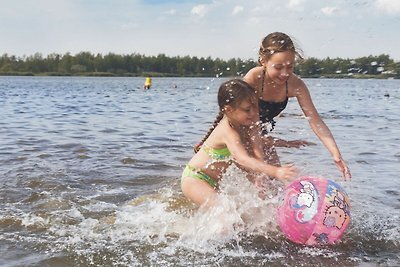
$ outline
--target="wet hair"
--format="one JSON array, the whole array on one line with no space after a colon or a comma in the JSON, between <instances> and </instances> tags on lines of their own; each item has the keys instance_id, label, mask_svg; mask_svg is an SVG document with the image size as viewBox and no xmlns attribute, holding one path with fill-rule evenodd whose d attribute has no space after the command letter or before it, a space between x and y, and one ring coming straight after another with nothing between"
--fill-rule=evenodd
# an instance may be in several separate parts
<instances>
[{"instance_id":1,"label":"wet hair","mask_svg":"<svg viewBox=\"0 0 400 267\"><path fill-rule=\"evenodd\" d=\"M222 119L224 114L224 110L227 105L235 109L239 107L242 102L248 100L254 103L258 100L257 99L254 89L246 82L240 79L233 79L225 82L220 85L218 93L218 98L219 112L213 124L200 142L194 146L195 153L199 151L201 146L204 142L210 135L215 128Z\"/></svg>"},{"instance_id":2,"label":"wet hair","mask_svg":"<svg viewBox=\"0 0 400 267\"><path fill-rule=\"evenodd\" d=\"M259 59L258 61L261 65L261 58L270 59L272 55L276 53L289 51L294 53L297 59L303 60L302 52L301 49L296 47L293 41L287 34L280 32L274 32L267 35L262 41L259 50Z\"/></svg>"}]
</instances>

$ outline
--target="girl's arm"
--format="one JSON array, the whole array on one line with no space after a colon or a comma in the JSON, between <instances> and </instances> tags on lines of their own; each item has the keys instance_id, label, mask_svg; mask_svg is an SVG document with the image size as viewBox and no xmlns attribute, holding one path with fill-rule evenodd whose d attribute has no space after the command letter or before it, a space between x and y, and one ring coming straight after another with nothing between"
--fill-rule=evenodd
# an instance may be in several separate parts
<instances>
[{"instance_id":1,"label":"girl's arm","mask_svg":"<svg viewBox=\"0 0 400 267\"><path fill-rule=\"evenodd\" d=\"M250 133L251 137L252 148L255 156L257 159L264 160L265 155L264 152L264 148L263 150L264 143L261 137L262 133L262 131L260 126L257 122L257 124L253 126Z\"/></svg>"},{"instance_id":2,"label":"girl's arm","mask_svg":"<svg viewBox=\"0 0 400 267\"><path fill-rule=\"evenodd\" d=\"M295 86L295 95L302 110L309 122L310 126L314 132L328 150L332 156L335 162L342 173L345 179L347 178L351 179L351 175L349 170L346 164L342 158L340 151L332 134L328 127L321 118L313 103L308 89L302 80L296 77Z\"/></svg>"},{"instance_id":3,"label":"girl's arm","mask_svg":"<svg viewBox=\"0 0 400 267\"><path fill-rule=\"evenodd\" d=\"M280 180L290 180L296 177L297 173L297 170L294 166L290 165L279 167L274 166L266 163L262 160L254 157L250 157L242 143L239 135L234 129L230 128L224 132L223 138L225 143L232 155L236 162L244 167L256 172L263 173L269 176L275 177Z\"/></svg>"}]
</instances>

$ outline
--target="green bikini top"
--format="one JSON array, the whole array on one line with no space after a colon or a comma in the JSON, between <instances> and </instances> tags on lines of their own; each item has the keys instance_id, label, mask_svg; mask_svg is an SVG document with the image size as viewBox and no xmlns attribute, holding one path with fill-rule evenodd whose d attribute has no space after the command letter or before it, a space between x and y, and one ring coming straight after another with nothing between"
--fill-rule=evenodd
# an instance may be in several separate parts
<instances>
[{"instance_id":1,"label":"green bikini top","mask_svg":"<svg viewBox=\"0 0 400 267\"><path fill-rule=\"evenodd\" d=\"M203 151L213 159L218 160L223 160L228 158L232 155L231 154L228 148L226 147L218 149L213 148L208 146L205 144L203 144L202 147Z\"/></svg>"}]
</instances>

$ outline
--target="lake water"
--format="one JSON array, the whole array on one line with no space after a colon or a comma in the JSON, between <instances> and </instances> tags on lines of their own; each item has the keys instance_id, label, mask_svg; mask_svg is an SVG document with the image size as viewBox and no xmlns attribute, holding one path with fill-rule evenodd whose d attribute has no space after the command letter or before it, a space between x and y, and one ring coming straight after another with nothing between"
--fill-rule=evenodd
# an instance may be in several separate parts
<instances>
[{"instance_id":1,"label":"lake water","mask_svg":"<svg viewBox=\"0 0 400 267\"><path fill-rule=\"evenodd\" d=\"M280 185L272 185L269 197L264 201L255 196L254 188L246 181L241 173L234 170L222 186L221 205L201 214L180 194L179 181L183 167L191 157L193 144L199 140L214 120L217 111L216 98L217 87L224 80L217 78L153 78L153 88L147 91L142 90L143 78L20 77L0 77L0 266L400 266L400 115L400 80L335 80L325 79L305 80L321 115L332 131L353 175L352 182L344 182L328 152L312 133L295 100L290 100L283 117L278 118L274 134L286 140L303 139L317 144L299 148L277 148L282 162L294 162L304 175L323 176L338 182L350 196L352 207L351 224L338 244L326 247L306 247L288 242L275 224L273 207L276 203Z\"/></svg>"}]
</instances>

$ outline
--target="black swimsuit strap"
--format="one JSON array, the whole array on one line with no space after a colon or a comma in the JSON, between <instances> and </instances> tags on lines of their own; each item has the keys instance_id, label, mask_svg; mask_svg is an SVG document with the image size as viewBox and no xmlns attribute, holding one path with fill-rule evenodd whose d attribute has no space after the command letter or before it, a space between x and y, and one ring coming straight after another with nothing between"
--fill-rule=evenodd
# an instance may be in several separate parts
<instances>
[{"instance_id":1,"label":"black swimsuit strap","mask_svg":"<svg viewBox=\"0 0 400 267\"><path fill-rule=\"evenodd\" d=\"M262 80L261 95L261 100L263 96L263 94L264 85L266 70L265 66L263 69L262 76Z\"/></svg>"},{"instance_id":2,"label":"black swimsuit strap","mask_svg":"<svg viewBox=\"0 0 400 267\"><path fill-rule=\"evenodd\" d=\"M288 81L285 82L286 88L286 98L288 98Z\"/></svg>"}]
</instances>

